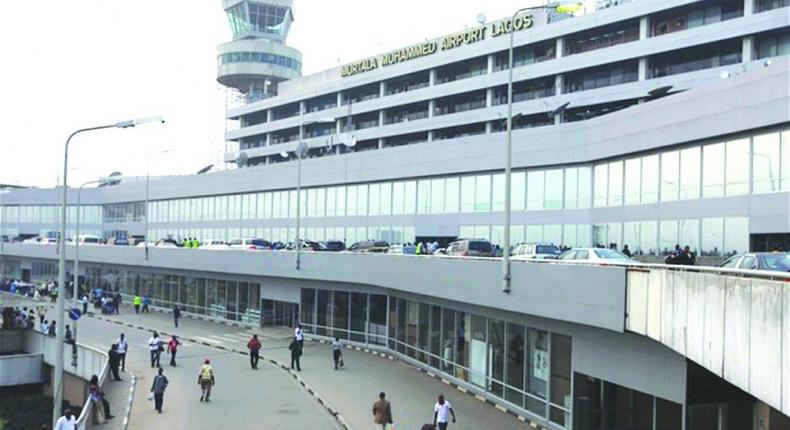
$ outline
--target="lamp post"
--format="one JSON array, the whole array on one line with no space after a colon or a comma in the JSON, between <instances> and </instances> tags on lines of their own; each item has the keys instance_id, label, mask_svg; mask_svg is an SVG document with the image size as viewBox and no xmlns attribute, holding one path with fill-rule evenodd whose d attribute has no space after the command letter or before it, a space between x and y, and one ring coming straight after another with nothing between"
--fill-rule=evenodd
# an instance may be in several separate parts
<instances>
[{"instance_id":1,"label":"lamp post","mask_svg":"<svg viewBox=\"0 0 790 430\"><path fill-rule=\"evenodd\" d=\"M307 155L310 146L303 140L304 132L304 126L316 124L335 124L337 120L328 118L324 119L300 123L299 130L299 142L293 151L298 159L297 168L296 213L296 238L295 242L296 260L296 270L300 270L301 239L300 238L301 200L301 166L302 158ZM352 147L356 144L354 140L347 142L341 142L341 144ZM284 151L279 154L284 158L289 158L289 151Z\"/></svg>"},{"instance_id":2,"label":"lamp post","mask_svg":"<svg viewBox=\"0 0 790 430\"><path fill-rule=\"evenodd\" d=\"M149 251L148 247L149 239L149 193L150 171L150 160L153 155L168 153L173 151L173 149L167 149L156 152L149 152L147 156L146 165L145 197L144 207L145 211L144 228L145 232L144 241L144 248L145 260L148 260L149 256Z\"/></svg>"},{"instance_id":3,"label":"lamp post","mask_svg":"<svg viewBox=\"0 0 790 430\"><path fill-rule=\"evenodd\" d=\"M72 139L78 134L93 131L112 128L130 128L144 123L153 122L165 123L161 117L155 117L142 119L122 121L117 123L85 128L76 130L67 138L64 148L62 193L61 194L61 223L58 243L59 255L58 291L56 309L56 318L63 318L65 305L66 259L65 254L66 250L65 243L67 220L67 190L68 156L69 145ZM61 319L61 324L57 325L56 337L57 341L53 394L54 399L53 406L53 428L60 415L63 395L63 365L64 353L63 346L65 330L65 325Z\"/></svg>"},{"instance_id":4,"label":"lamp post","mask_svg":"<svg viewBox=\"0 0 790 430\"><path fill-rule=\"evenodd\" d=\"M505 198L504 213L505 221L502 266L502 292L510 293L511 284L510 247L511 201L512 141L512 131L513 77L515 20L520 14L533 10L552 8L559 13L572 13L581 8L582 4L578 2L555 2L543 6L527 7L517 10L511 18L509 32L510 32L508 56L507 114L506 126L507 130L506 137L505 180L505 188L504 192Z\"/></svg>"}]
</instances>

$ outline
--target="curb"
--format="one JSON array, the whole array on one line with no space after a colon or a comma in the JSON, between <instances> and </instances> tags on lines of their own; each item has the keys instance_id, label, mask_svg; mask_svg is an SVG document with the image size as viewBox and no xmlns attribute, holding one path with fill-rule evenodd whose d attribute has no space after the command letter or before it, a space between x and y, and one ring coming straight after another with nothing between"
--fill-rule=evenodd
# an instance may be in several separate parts
<instances>
[{"instance_id":1,"label":"curb","mask_svg":"<svg viewBox=\"0 0 790 430\"><path fill-rule=\"evenodd\" d=\"M134 374L130 371L128 371L131 377L131 385L124 418L123 423L124 429L127 429L129 424L129 419L133 402L135 386L136 386L136 378Z\"/></svg>"},{"instance_id":2,"label":"curb","mask_svg":"<svg viewBox=\"0 0 790 430\"><path fill-rule=\"evenodd\" d=\"M260 360L268 362L276 367L289 373L293 379L313 397L334 419L341 428L345 430L354 430L346 419L341 415L339 411L326 400L311 386L300 376L286 365L272 358L267 358L261 353ZM195 344L247 356L247 352L234 348L230 348L199 341L193 338L183 336L179 336L179 338ZM125 326L131 328L149 332L153 332L154 330L93 314L89 317L103 321ZM161 335L168 336L172 336L172 333L161 331L156 331ZM128 408L129 412L131 408L132 398L130 393ZM128 415L124 422L128 426ZM247 327L245 324L239 327Z\"/></svg>"},{"instance_id":3,"label":"curb","mask_svg":"<svg viewBox=\"0 0 790 430\"><path fill-rule=\"evenodd\" d=\"M551 430L540 423L536 422L514 410L505 406L495 403L486 397L470 390L433 371L421 367L392 354L374 349L349 344L345 344L343 348L367 353L384 359L393 360L398 360L410 365L417 370L445 384L455 388L460 392L473 397L479 401L485 403L490 406L499 411L514 417L534 429L541 430ZM305 335L310 341L331 345L330 341L325 339L312 337L314 335Z\"/></svg>"}]
</instances>

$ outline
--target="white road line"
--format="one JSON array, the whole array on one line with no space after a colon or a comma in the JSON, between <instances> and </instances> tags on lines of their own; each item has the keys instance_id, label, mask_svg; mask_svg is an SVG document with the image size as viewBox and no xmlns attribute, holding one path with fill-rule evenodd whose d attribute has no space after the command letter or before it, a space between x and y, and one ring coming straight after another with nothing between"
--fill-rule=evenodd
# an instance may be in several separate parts
<instances>
[{"instance_id":1,"label":"white road line","mask_svg":"<svg viewBox=\"0 0 790 430\"><path fill-rule=\"evenodd\" d=\"M195 335L194 339L205 342L216 344L223 344L224 342L209 338L206 337L196 336Z\"/></svg>"}]
</instances>

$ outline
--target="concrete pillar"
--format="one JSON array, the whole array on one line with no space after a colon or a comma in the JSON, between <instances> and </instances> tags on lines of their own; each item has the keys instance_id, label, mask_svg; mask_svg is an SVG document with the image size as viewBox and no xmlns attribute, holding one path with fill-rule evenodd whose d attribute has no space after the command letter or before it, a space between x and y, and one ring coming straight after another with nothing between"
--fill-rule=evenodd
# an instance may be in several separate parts
<instances>
[{"instance_id":1,"label":"concrete pillar","mask_svg":"<svg viewBox=\"0 0 790 430\"><path fill-rule=\"evenodd\" d=\"M494 89L489 87L486 91L486 107L491 107L493 104Z\"/></svg>"},{"instance_id":2,"label":"concrete pillar","mask_svg":"<svg viewBox=\"0 0 790 430\"><path fill-rule=\"evenodd\" d=\"M270 109L266 111L267 116L266 119L267 122L271 122L272 120L272 110Z\"/></svg>"},{"instance_id":3,"label":"concrete pillar","mask_svg":"<svg viewBox=\"0 0 790 430\"><path fill-rule=\"evenodd\" d=\"M488 72L486 73L490 74L494 72L495 60L495 56L496 55L492 54L487 56L487 68Z\"/></svg>"},{"instance_id":4,"label":"concrete pillar","mask_svg":"<svg viewBox=\"0 0 790 430\"><path fill-rule=\"evenodd\" d=\"M306 106L305 101L300 101L299 104L299 115L303 115L306 111Z\"/></svg>"},{"instance_id":5,"label":"concrete pillar","mask_svg":"<svg viewBox=\"0 0 790 430\"><path fill-rule=\"evenodd\" d=\"M429 101L428 112L428 117L431 118L434 116L435 105L435 101L436 100L432 99Z\"/></svg>"},{"instance_id":6,"label":"concrete pillar","mask_svg":"<svg viewBox=\"0 0 790 430\"><path fill-rule=\"evenodd\" d=\"M342 105L342 92L338 92L337 95L337 105L338 107Z\"/></svg>"},{"instance_id":7,"label":"concrete pillar","mask_svg":"<svg viewBox=\"0 0 790 430\"><path fill-rule=\"evenodd\" d=\"M380 92L379 96L382 97L384 97L386 92L386 86L385 81L381 81L380 84Z\"/></svg>"},{"instance_id":8,"label":"concrete pillar","mask_svg":"<svg viewBox=\"0 0 790 430\"><path fill-rule=\"evenodd\" d=\"M381 149L382 149L384 144L384 140L383 138L379 138L378 141L378 148Z\"/></svg>"},{"instance_id":9,"label":"concrete pillar","mask_svg":"<svg viewBox=\"0 0 790 430\"><path fill-rule=\"evenodd\" d=\"M755 0L744 0L744 16L749 16L755 13Z\"/></svg>"},{"instance_id":10,"label":"concrete pillar","mask_svg":"<svg viewBox=\"0 0 790 430\"><path fill-rule=\"evenodd\" d=\"M556 57L561 59L564 55L564 38L561 37L556 39L556 48L555 46L556 52Z\"/></svg>"},{"instance_id":11,"label":"concrete pillar","mask_svg":"<svg viewBox=\"0 0 790 430\"><path fill-rule=\"evenodd\" d=\"M385 112L383 109L379 111L379 121L378 125L382 127L385 123Z\"/></svg>"},{"instance_id":12,"label":"concrete pillar","mask_svg":"<svg viewBox=\"0 0 790 430\"><path fill-rule=\"evenodd\" d=\"M431 69L429 72L429 86L433 86L435 85L436 77L436 69Z\"/></svg>"},{"instance_id":13,"label":"concrete pillar","mask_svg":"<svg viewBox=\"0 0 790 430\"><path fill-rule=\"evenodd\" d=\"M644 40L650 37L650 16L644 16L640 18L639 27L640 36L639 37L640 40Z\"/></svg>"},{"instance_id":14,"label":"concrete pillar","mask_svg":"<svg viewBox=\"0 0 790 430\"><path fill-rule=\"evenodd\" d=\"M561 74L559 74L555 76L555 95L559 95L563 94L564 76Z\"/></svg>"},{"instance_id":15,"label":"concrete pillar","mask_svg":"<svg viewBox=\"0 0 790 430\"><path fill-rule=\"evenodd\" d=\"M744 63L752 61L755 57L754 52L754 36L745 36L742 40L742 62Z\"/></svg>"},{"instance_id":16,"label":"concrete pillar","mask_svg":"<svg viewBox=\"0 0 790 430\"><path fill-rule=\"evenodd\" d=\"M428 142L432 142L433 140L433 133L435 133L431 130L432 131L428 131Z\"/></svg>"},{"instance_id":17,"label":"concrete pillar","mask_svg":"<svg viewBox=\"0 0 790 430\"><path fill-rule=\"evenodd\" d=\"M271 144L271 133L267 133L266 135L265 146L270 146Z\"/></svg>"},{"instance_id":18,"label":"concrete pillar","mask_svg":"<svg viewBox=\"0 0 790 430\"><path fill-rule=\"evenodd\" d=\"M648 79L648 58L646 57L641 57L639 58L638 69L638 79L639 81L643 81Z\"/></svg>"}]
</instances>

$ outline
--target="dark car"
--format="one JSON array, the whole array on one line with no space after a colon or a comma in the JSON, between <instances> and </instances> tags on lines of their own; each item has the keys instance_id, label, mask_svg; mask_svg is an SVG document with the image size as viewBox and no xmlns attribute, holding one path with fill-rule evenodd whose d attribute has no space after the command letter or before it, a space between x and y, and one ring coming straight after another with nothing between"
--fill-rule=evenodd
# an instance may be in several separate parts
<instances>
[{"instance_id":1,"label":"dark car","mask_svg":"<svg viewBox=\"0 0 790 430\"><path fill-rule=\"evenodd\" d=\"M758 270L790 272L790 253L786 252L763 252L761 253L753 253L734 255L718 266L725 268Z\"/></svg>"},{"instance_id":2,"label":"dark car","mask_svg":"<svg viewBox=\"0 0 790 430\"><path fill-rule=\"evenodd\" d=\"M488 240L482 239L459 239L449 244L445 252L446 255L457 256L489 257L493 257L494 251L493 246Z\"/></svg>"},{"instance_id":3,"label":"dark car","mask_svg":"<svg viewBox=\"0 0 790 430\"><path fill-rule=\"evenodd\" d=\"M388 252L389 248L389 244L385 241L369 241L363 241L357 242L351 245L348 249L349 252L379 253L384 253Z\"/></svg>"},{"instance_id":4,"label":"dark car","mask_svg":"<svg viewBox=\"0 0 790 430\"><path fill-rule=\"evenodd\" d=\"M107 244L109 245L120 246L130 246L130 243L127 237L112 237L107 240Z\"/></svg>"},{"instance_id":5,"label":"dark car","mask_svg":"<svg viewBox=\"0 0 790 430\"><path fill-rule=\"evenodd\" d=\"M321 247L321 251L338 252L346 249L345 243L341 241L333 240L328 241L323 241L319 243Z\"/></svg>"}]
</instances>

